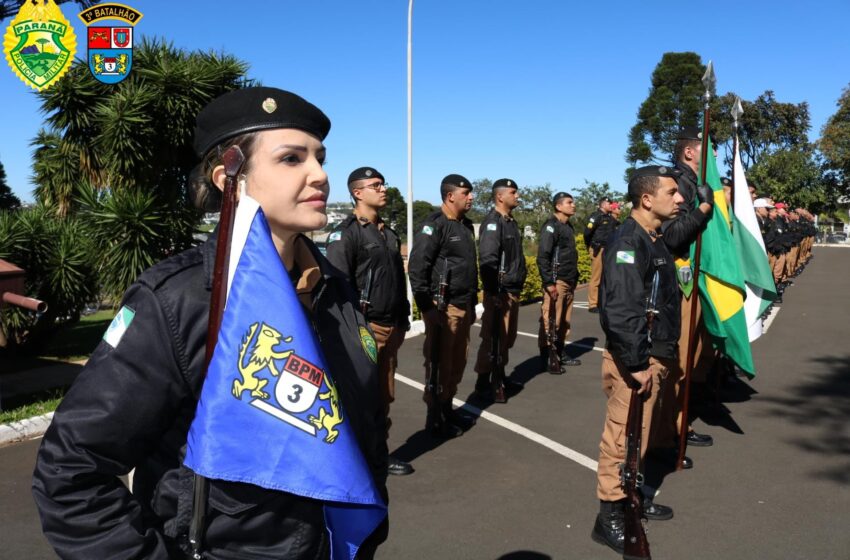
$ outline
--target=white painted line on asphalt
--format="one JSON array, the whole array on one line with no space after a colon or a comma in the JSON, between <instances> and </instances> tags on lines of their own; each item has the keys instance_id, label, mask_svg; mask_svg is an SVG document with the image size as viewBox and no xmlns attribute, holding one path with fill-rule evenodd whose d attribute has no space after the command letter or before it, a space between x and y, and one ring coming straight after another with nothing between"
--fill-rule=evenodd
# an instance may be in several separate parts
<instances>
[{"instance_id":1,"label":"white painted line on asphalt","mask_svg":"<svg viewBox=\"0 0 850 560\"><path fill-rule=\"evenodd\" d=\"M762 329L762 333L765 334L768 332L770 326L774 320L781 308L778 306L774 306L769 315L763 323Z\"/></svg>"},{"instance_id":2,"label":"white painted line on asphalt","mask_svg":"<svg viewBox=\"0 0 850 560\"><path fill-rule=\"evenodd\" d=\"M568 459L595 472L597 471L597 461L590 458L557 442L530 430L520 425L489 412L485 411L458 399L453 399L453 404L476 416L483 418L543 446ZM425 385L397 373L394 377L401 382L420 391L424 391Z\"/></svg>"},{"instance_id":3,"label":"white painted line on asphalt","mask_svg":"<svg viewBox=\"0 0 850 560\"><path fill-rule=\"evenodd\" d=\"M590 345L586 344L578 343L567 341L566 344L568 346L574 346L578 348L590 349L601 352L604 351L604 348ZM519 331L517 331L517 334L520 335L537 339L539 335L535 334ZM480 328L482 327L481 323L475 323L472 325Z\"/></svg>"}]
</instances>

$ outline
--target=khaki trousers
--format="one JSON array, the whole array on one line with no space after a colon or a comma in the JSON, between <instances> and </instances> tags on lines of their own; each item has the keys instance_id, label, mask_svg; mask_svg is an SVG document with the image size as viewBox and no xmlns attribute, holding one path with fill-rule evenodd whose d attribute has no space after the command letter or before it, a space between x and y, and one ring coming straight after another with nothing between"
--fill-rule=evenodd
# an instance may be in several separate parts
<instances>
[{"instance_id":1,"label":"khaki trousers","mask_svg":"<svg viewBox=\"0 0 850 560\"><path fill-rule=\"evenodd\" d=\"M602 389L607 398L606 417L600 445L597 475L597 495L600 500L616 501L625 498L620 479L620 464L626 460L626 428L631 390L623 380L624 368L614 360L611 354L606 350L603 354L601 373L602 377ZM656 406L659 396L663 391L672 365L650 357L650 369L652 373L652 386L649 392L644 395L644 406L641 435L640 456L644 459L653 427L653 417L657 414Z\"/></svg>"},{"instance_id":2,"label":"khaki trousers","mask_svg":"<svg viewBox=\"0 0 850 560\"><path fill-rule=\"evenodd\" d=\"M484 309L481 320L482 324L480 335L481 340L474 369L478 374L487 374L492 372L495 365L491 363L492 335L494 316L498 316L499 337L500 365L504 367L508 363L509 355L509 349L513 347L517 337L519 306L519 299L517 295L507 293L498 295L501 305L499 309L495 308L493 300L486 296L483 303Z\"/></svg>"},{"instance_id":3,"label":"khaki trousers","mask_svg":"<svg viewBox=\"0 0 850 560\"><path fill-rule=\"evenodd\" d=\"M377 347L377 362L382 405L386 415L387 436L391 425L390 413L390 404L394 402L395 388L394 377L397 365L397 353L405 338L405 331L397 326L385 326L374 323L370 323Z\"/></svg>"},{"instance_id":4,"label":"khaki trousers","mask_svg":"<svg viewBox=\"0 0 850 560\"><path fill-rule=\"evenodd\" d=\"M799 254L799 246L793 246L789 251L786 260L786 265L785 272L787 278L793 275L797 267L797 258Z\"/></svg>"},{"instance_id":5,"label":"khaki trousers","mask_svg":"<svg viewBox=\"0 0 850 560\"><path fill-rule=\"evenodd\" d=\"M461 308L450 304L445 312L438 312L441 335L439 339L439 382L438 386L439 400L443 402L450 402L457 392L457 387L462 378L466 363L468 354L470 326L474 320L474 308ZM425 319L425 338L423 348L423 352L425 360L426 386L423 396L423 400L430 405L431 396L427 389L427 382L430 378L431 372L431 349L434 342L434 331L436 326Z\"/></svg>"},{"instance_id":6,"label":"khaki trousers","mask_svg":"<svg viewBox=\"0 0 850 560\"><path fill-rule=\"evenodd\" d=\"M598 292L601 280L603 265L603 258L604 248L599 247L594 255L594 249L590 248L589 250L591 254L591 275L588 287L588 308L591 309L596 308L598 304Z\"/></svg>"},{"instance_id":7,"label":"khaki trousers","mask_svg":"<svg viewBox=\"0 0 850 560\"><path fill-rule=\"evenodd\" d=\"M782 282L784 278L786 256L787 255L783 254L773 256L773 263L772 270L775 283L778 284Z\"/></svg>"},{"instance_id":8,"label":"khaki trousers","mask_svg":"<svg viewBox=\"0 0 850 560\"><path fill-rule=\"evenodd\" d=\"M562 348L570 332L570 325L575 286L562 280L557 280L556 284L557 292L557 301L554 302L555 310L556 343L559 349ZM548 346L549 309L553 302L544 288L541 310L541 316L538 335L538 345L541 350L549 347Z\"/></svg>"}]
</instances>

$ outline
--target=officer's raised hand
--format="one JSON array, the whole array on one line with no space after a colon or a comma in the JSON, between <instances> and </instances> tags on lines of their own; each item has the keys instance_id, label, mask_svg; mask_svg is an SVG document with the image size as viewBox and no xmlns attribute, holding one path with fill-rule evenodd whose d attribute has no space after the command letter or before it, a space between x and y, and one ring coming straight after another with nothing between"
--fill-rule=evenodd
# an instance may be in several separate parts
<instances>
[{"instance_id":1,"label":"officer's raised hand","mask_svg":"<svg viewBox=\"0 0 850 560\"><path fill-rule=\"evenodd\" d=\"M714 201L714 194L712 189L708 184L704 184L697 186L697 192L696 194L699 205L699 210L705 214L709 213L713 207Z\"/></svg>"}]
</instances>

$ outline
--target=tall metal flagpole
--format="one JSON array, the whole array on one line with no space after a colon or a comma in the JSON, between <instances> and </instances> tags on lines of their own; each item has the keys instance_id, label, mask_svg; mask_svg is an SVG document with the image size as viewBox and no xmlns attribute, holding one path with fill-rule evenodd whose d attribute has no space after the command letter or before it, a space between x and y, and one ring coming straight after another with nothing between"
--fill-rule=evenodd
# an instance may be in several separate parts
<instances>
[{"instance_id":1,"label":"tall metal flagpole","mask_svg":"<svg viewBox=\"0 0 850 560\"><path fill-rule=\"evenodd\" d=\"M679 452L676 465L677 470L682 469L682 462L684 458L687 444L689 395L690 395L690 380L695 361L694 353L695 349L696 321L697 304L699 296L699 286L700 264L702 241L702 231L697 235L693 268L693 287L690 304L689 334L686 352L686 363L683 383L681 413L681 425L679 437ZM710 107L711 91L715 88L716 80L712 63L710 60L702 80L705 87L704 102L704 119L703 124L699 184L704 185L706 181L707 163L707 153L712 147L709 141L710 120L711 112Z\"/></svg>"},{"instance_id":2,"label":"tall metal flagpole","mask_svg":"<svg viewBox=\"0 0 850 560\"><path fill-rule=\"evenodd\" d=\"M413 173L412 150L412 36L413 10L414 0L409 0L408 13L407 61L407 148L408 170L407 209L407 262L409 268L410 257L413 245ZM407 289L407 293L408 301L411 302L409 321L412 322L413 318L412 314L413 310L412 304L413 300L412 291L408 274Z\"/></svg>"}]
</instances>

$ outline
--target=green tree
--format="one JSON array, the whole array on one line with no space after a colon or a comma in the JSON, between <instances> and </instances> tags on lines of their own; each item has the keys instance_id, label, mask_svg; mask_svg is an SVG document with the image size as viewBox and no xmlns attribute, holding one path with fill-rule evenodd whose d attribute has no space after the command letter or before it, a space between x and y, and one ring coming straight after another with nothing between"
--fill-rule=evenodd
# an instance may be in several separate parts
<instances>
[{"instance_id":1,"label":"green tree","mask_svg":"<svg viewBox=\"0 0 850 560\"><path fill-rule=\"evenodd\" d=\"M407 205L399 189L388 185L386 194L387 196L387 204L381 213L383 218L398 234L402 238L402 242L406 241L407 215Z\"/></svg>"},{"instance_id":2,"label":"green tree","mask_svg":"<svg viewBox=\"0 0 850 560\"><path fill-rule=\"evenodd\" d=\"M809 148L780 150L761 156L757 163L750 168L748 175L762 190L767 192L777 201L784 201L794 207L802 206L818 213L827 203L826 188L820 164L814 151Z\"/></svg>"},{"instance_id":3,"label":"green tree","mask_svg":"<svg viewBox=\"0 0 850 560\"><path fill-rule=\"evenodd\" d=\"M678 130L683 127L699 125L703 105L702 97L705 89L701 81L706 68L698 54L693 52L669 52L663 54L662 59L653 71L649 95L639 108L637 122L629 132L629 144L625 158L632 168L641 163L661 163L671 160Z\"/></svg>"},{"instance_id":4,"label":"green tree","mask_svg":"<svg viewBox=\"0 0 850 560\"><path fill-rule=\"evenodd\" d=\"M573 221L579 231L583 231L584 226L590 216L596 209L601 198L607 196L613 201L623 201L625 196L624 193L612 190L608 182L600 183L585 180L585 185L578 194L575 199L576 203L576 215Z\"/></svg>"},{"instance_id":5,"label":"green tree","mask_svg":"<svg viewBox=\"0 0 850 560\"><path fill-rule=\"evenodd\" d=\"M473 181L473 197L472 208L467 216L474 222L480 222L489 211L493 205L492 190L492 181L487 178L484 178Z\"/></svg>"},{"instance_id":6,"label":"green tree","mask_svg":"<svg viewBox=\"0 0 850 560\"><path fill-rule=\"evenodd\" d=\"M553 211L552 200L553 193L550 183L540 186L528 186L520 187L519 192L520 204L518 208L514 210L513 214L519 223L520 227L524 229L526 226L530 226L535 236L539 234L539 231L543 224Z\"/></svg>"},{"instance_id":7,"label":"green tree","mask_svg":"<svg viewBox=\"0 0 850 560\"><path fill-rule=\"evenodd\" d=\"M826 167L832 171L832 182L844 186L844 194L850 193L850 84L843 91L841 96L837 102L838 109L828 120L822 129L818 147L823 154Z\"/></svg>"},{"instance_id":8,"label":"green tree","mask_svg":"<svg viewBox=\"0 0 850 560\"><path fill-rule=\"evenodd\" d=\"M1 161L0 163L0 210L8 210L20 207L20 201L17 196L16 197L6 182L6 173Z\"/></svg>"},{"instance_id":9,"label":"green tree","mask_svg":"<svg viewBox=\"0 0 850 560\"><path fill-rule=\"evenodd\" d=\"M418 200L413 201L413 212L414 232L414 236L421 223L429 214L435 211L439 208L426 201Z\"/></svg>"},{"instance_id":10,"label":"green tree","mask_svg":"<svg viewBox=\"0 0 850 560\"><path fill-rule=\"evenodd\" d=\"M763 156L783 150L808 149L808 132L810 125L809 105L805 102L797 104L777 101L773 91L767 90L751 102L742 99L743 114L739 122L738 133L742 164L746 170L758 162ZM712 139L722 145L725 150L724 159L727 166L731 167L733 156L733 142L734 128L731 110L737 96L730 92L716 99L712 106Z\"/></svg>"}]
</instances>

